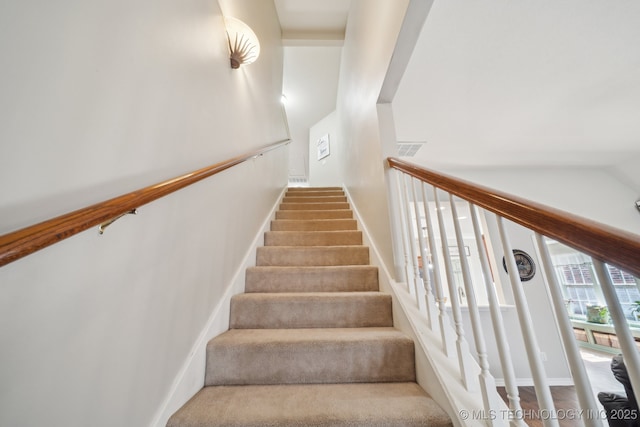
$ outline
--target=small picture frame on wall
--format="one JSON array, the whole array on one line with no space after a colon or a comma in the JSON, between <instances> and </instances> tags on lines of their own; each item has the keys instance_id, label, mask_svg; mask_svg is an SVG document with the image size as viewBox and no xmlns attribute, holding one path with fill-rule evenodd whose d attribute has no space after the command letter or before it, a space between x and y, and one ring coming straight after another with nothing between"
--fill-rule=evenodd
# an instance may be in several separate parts
<instances>
[{"instance_id":1,"label":"small picture frame on wall","mask_svg":"<svg viewBox=\"0 0 640 427\"><path fill-rule=\"evenodd\" d=\"M328 133L324 135L317 141L317 160L320 160L330 155L330 148L329 135Z\"/></svg>"}]
</instances>

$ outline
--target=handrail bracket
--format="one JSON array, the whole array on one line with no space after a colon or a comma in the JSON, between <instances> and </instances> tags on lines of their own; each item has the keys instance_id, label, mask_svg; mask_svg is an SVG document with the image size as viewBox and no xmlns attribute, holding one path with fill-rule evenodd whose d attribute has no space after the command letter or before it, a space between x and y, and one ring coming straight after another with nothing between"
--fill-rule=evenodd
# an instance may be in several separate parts
<instances>
[{"instance_id":1,"label":"handrail bracket","mask_svg":"<svg viewBox=\"0 0 640 427\"><path fill-rule=\"evenodd\" d=\"M99 234L102 235L107 227L116 221L124 216L129 214L136 215L138 210L134 208L117 216L116 217L102 223L99 227Z\"/></svg>"}]
</instances>

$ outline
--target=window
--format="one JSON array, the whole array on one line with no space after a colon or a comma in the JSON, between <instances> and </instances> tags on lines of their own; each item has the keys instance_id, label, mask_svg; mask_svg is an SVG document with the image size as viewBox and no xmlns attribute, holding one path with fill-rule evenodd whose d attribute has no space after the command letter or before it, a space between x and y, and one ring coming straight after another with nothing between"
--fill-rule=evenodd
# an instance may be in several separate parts
<instances>
[{"instance_id":1,"label":"window","mask_svg":"<svg viewBox=\"0 0 640 427\"><path fill-rule=\"evenodd\" d=\"M549 242L549 248L555 268L557 279L562 287L570 316L581 318L586 317L586 305L604 304L605 302L597 282L591 258L556 242ZM634 302L640 300L640 293L637 280L631 275L613 266L607 265L607 269L622 307L627 319L635 321L636 319L631 310Z\"/></svg>"}]
</instances>

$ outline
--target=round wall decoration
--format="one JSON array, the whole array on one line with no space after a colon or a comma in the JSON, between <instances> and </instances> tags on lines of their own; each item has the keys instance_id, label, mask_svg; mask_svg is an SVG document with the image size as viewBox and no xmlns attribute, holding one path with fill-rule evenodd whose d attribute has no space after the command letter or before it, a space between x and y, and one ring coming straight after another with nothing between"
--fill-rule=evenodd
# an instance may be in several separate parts
<instances>
[{"instance_id":1,"label":"round wall decoration","mask_svg":"<svg viewBox=\"0 0 640 427\"><path fill-rule=\"evenodd\" d=\"M513 252L515 260L518 270L521 281L529 281L535 276L536 268L535 264L531 256L524 251L518 249L514 249ZM508 273L506 262L504 256L502 261L505 271Z\"/></svg>"}]
</instances>

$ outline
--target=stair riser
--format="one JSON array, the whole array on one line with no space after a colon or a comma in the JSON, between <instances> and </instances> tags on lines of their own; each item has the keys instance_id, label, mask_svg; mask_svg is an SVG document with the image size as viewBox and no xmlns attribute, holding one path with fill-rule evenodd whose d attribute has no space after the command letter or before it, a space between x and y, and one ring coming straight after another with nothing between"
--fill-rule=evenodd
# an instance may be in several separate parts
<instances>
[{"instance_id":1,"label":"stair riser","mask_svg":"<svg viewBox=\"0 0 640 427\"><path fill-rule=\"evenodd\" d=\"M330 231L326 232L320 231L300 232L280 231L265 232L264 246L332 246L355 245L362 245L362 233L359 231Z\"/></svg>"},{"instance_id":2,"label":"stair riser","mask_svg":"<svg viewBox=\"0 0 640 427\"><path fill-rule=\"evenodd\" d=\"M230 329L267 329L290 328L349 328L372 327L389 327L393 326L390 295L375 293L344 294L336 293L312 294L308 293L296 294L246 294L234 296L231 303Z\"/></svg>"},{"instance_id":3,"label":"stair riser","mask_svg":"<svg viewBox=\"0 0 640 427\"><path fill-rule=\"evenodd\" d=\"M252 267L247 269L246 274L245 292L344 292L375 291L379 290L377 268L369 266L345 266L340 267Z\"/></svg>"},{"instance_id":4,"label":"stair riser","mask_svg":"<svg viewBox=\"0 0 640 427\"><path fill-rule=\"evenodd\" d=\"M309 210L287 210L283 211L277 211L275 218L278 219L301 220L328 219L351 219L353 215L351 210L317 210L313 211Z\"/></svg>"},{"instance_id":5,"label":"stair riser","mask_svg":"<svg viewBox=\"0 0 640 427\"><path fill-rule=\"evenodd\" d=\"M273 220L271 223L271 231L328 231L351 230L357 230L357 222L353 219L328 219L326 220Z\"/></svg>"},{"instance_id":6,"label":"stair riser","mask_svg":"<svg viewBox=\"0 0 640 427\"><path fill-rule=\"evenodd\" d=\"M311 193L315 192L334 191L342 191L344 190L340 187L312 187L314 188L306 187L292 187L287 189L288 192L294 192Z\"/></svg>"},{"instance_id":7,"label":"stair riser","mask_svg":"<svg viewBox=\"0 0 640 427\"><path fill-rule=\"evenodd\" d=\"M298 191L296 192L288 191L285 193L285 197L320 197L345 196L344 191L326 191L304 192Z\"/></svg>"},{"instance_id":8,"label":"stair riser","mask_svg":"<svg viewBox=\"0 0 640 427\"><path fill-rule=\"evenodd\" d=\"M369 252L367 247L355 246L325 247L285 247L269 246L257 248L257 256L256 265L261 266L320 266L353 265L369 265Z\"/></svg>"},{"instance_id":9,"label":"stair riser","mask_svg":"<svg viewBox=\"0 0 640 427\"><path fill-rule=\"evenodd\" d=\"M372 341L332 341L297 343L270 342L266 343L245 343L232 346L217 346L214 339L208 346L205 386L219 385L340 383L385 382L396 382L415 381L414 356L413 342L407 339Z\"/></svg>"},{"instance_id":10,"label":"stair riser","mask_svg":"<svg viewBox=\"0 0 640 427\"><path fill-rule=\"evenodd\" d=\"M333 196L313 197L309 196L305 197L296 197L288 196L283 198L282 202L285 203L347 203L347 198L344 196Z\"/></svg>"},{"instance_id":11,"label":"stair riser","mask_svg":"<svg viewBox=\"0 0 640 427\"><path fill-rule=\"evenodd\" d=\"M280 210L337 210L350 209L349 204L347 203L280 203Z\"/></svg>"}]
</instances>

